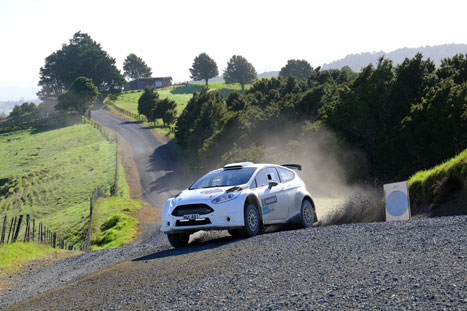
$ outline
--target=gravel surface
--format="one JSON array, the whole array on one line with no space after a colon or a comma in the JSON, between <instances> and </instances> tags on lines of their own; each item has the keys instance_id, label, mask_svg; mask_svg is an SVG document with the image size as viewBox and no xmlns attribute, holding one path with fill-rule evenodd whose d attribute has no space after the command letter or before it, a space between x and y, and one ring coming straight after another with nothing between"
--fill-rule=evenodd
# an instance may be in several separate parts
<instances>
[{"instance_id":1,"label":"gravel surface","mask_svg":"<svg viewBox=\"0 0 467 311\"><path fill-rule=\"evenodd\" d=\"M344 309L379 310L467 310L467 216L458 216L385 223L359 224L319 227L302 230L294 230L265 234L250 239L236 239L220 234L204 235L186 248L178 250L162 247L135 260L123 262L8 308L8 310L286 310L329 310Z\"/></svg>"}]
</instances>

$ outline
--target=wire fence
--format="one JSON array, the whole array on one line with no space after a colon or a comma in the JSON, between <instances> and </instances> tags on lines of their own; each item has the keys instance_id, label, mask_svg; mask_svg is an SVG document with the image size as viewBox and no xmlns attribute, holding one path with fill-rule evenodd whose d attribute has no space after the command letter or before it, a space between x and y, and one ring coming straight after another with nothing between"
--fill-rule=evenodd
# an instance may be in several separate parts
<instances>
[{"instance_id":1,"label":"wire fence","mask_svg":"<svg viewBox=\"0 0 467 311\"><path fill-rule=\"evenodd\" d=\"M36 242L49 245L54 248L68 249L73 250L73 245L68 244L63 238L57 237L56 233L52 231L41 222L36 224L36 220L28 214L26 216L22 215L9 217L6 215L3 216L3 221L1 223L1 227L0 244L5 244L23 241L24 242ZM0 214L0 221L2 218Z\"/></svg>"},{"instance_id":2,"label":"wire fence","mask_svg":"<svg viewBox=\"0 0 467 311\"><path fill-rule=\"evenodd\" d=\"M144 122L148 122L147 118L143 115L136 114L120 107L116 106L113 102L109 101L106 101L105 104L110 106L114 109L120 113L124 114L124 115L133 119L137 121Z\"/></svg>"},{"instance_id":3,"label":"wire fence","mask_svg":"<svg viewBox=\"0 0 467 311\"><path fill-rule=\"evenodd\" d=\"M49 245L55 248L59 248L72 250L74 246L61 237L58 237L56 233L46 226L41 222L37 222L35 218L31 218L30 215L9 216L0 214L0 244L4 244L13 243L18 241L31 242L36 242ZM57 115L50 117L37 119L32 117L27 118L23 118L13 126L12 122L8 123L8 127L18 129L22 125L28 123L23 127L33 127L38 125L39 123L45 126L50 126L51 124L64 125L69 125L71 120L75 123L89 124L98 130L108 142L116 142L115 159L114 180L109 192L113 196L117 194L118 186L118 165L119 161L118 154L118 139L116 135L113 135L106 130L98 123L90 119L90 112L89 117L70 115L63 116ZM80 247L81 250L89 251L90 247L91 237L92 217L95 201L100 197L104 196L102 189L98 187L92 193L90 200L90 211L87 232L86 236Z\"/></svg>"},{"instance_id":4,"label":"wire fence","mask_svg":"<svg viewBox=\"0 0 467 311\"><path fill-rule=\"evenodd\" d=\"M81 245L81 250L86 251L90 251L91 240L92 230L92 223L93 213L95 202L98 198L103 197L104 197L104 194L101 188L100 189L99 187L94 190L92 195L90 199L90 205L89 220L87 232L85 240Z\"/></svg>"}]
</instances>

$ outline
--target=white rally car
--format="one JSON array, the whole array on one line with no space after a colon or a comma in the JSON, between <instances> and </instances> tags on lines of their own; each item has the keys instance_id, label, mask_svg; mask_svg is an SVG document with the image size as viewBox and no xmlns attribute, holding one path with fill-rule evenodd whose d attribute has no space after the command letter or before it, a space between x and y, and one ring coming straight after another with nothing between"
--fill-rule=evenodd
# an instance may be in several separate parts
<instances>
[{"instance_id":1,"label":"white rally car","mask_svg":"<svg viewBox=\"0 0 467 311\"><path fill-rule=\"evenodd\" d=\"M296 164L283 165L267 164L254 164L250 162L228 164L220 169L212 171L202 177L188 188L173 198L168 199L162 208L162 218L161 231L167 233L170 244L175 247L182 247L188 244L190 234L200 230L228 230L232 236L255 236L261 228L268 225L291 222L299 224L303 227L311 227L317 220L314 202L304 183L291 168L301 170L301 166Z\"/></svg>"}]
</instances>

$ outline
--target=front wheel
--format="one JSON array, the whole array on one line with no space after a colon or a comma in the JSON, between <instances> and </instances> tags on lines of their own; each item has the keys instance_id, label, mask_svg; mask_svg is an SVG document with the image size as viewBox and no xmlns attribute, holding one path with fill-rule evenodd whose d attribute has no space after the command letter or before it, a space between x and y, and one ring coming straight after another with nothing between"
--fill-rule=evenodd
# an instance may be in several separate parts
<instances>
[{"instance_id":1,"label":"front wheel","mask_svg":"<svg viewBox=\"0 0 467 311\"><path fill-rule=\"evenodd\" d=\"M249 237L257 235L259 231L260 227L260 218L259 213L257 207L253 204L251 203L246 206L245 210L244 215L245 226L242 228L240 232L241 232L242 236Z\"/></svg>"},{"instance_id":2,"label":"front wheel","mask_svg":"<svg viewBox=\"0 0 467 311\"><path fill-rule=\"evenodd\" d=\"M300 218L300 223L301 227L306 228L308 228L312 226L315 220L315 213L313 204L308 200L306 199L302 202Z\"/></svg>"},{"instance_id":3,"label":"front wheel","mask_svg":"<svg viewBox=\"0 0 467 311\"><path fill-rule=\"evenodd\" d=\"M168 239L170 244L175 248L179 248L184 247L188 245L190 233L173 233L171 234L167 234Z\"/></svg>"}]
</instances>

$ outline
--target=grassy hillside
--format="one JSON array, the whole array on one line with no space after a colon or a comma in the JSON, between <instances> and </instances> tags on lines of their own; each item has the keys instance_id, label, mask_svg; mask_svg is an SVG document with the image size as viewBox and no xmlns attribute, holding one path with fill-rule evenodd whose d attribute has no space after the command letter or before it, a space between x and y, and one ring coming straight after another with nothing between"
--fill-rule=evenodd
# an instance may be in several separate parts
<instances>
[{"instance_id":1,"label":"grassy hillside","mask_svg":"<svg viewBox=\"0 0 467 311\"><path fill-rule=\"evenodd\" d=\"M467 149L455 157L431 169L418 172L411 177L409 181L411 204L415 210L417 210L424 205L436 205L450 200L458 193L467 191ZM467 205L467 202L459 202L462 204Z\"/></svg>"},{"instance_id":2,"label":"grassy hillside","mask_svg":"<svg viewBox=\"0 0 467 311\"><path fill-rule=\"evenodd\" d=\"M40 131L31 129L0 134L0 205L0 213L15 216L21 214L29 214L37 220L42 221L60 236L68 238L71 243L79 241L79 235L83 233L89 213L89 198L94 188L100 187L108 194L113 183L114 174L116 145L105 140L99 131L88 125L81 124L53 130Z\"/></svg>"}]
</instances>

